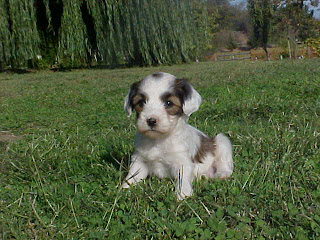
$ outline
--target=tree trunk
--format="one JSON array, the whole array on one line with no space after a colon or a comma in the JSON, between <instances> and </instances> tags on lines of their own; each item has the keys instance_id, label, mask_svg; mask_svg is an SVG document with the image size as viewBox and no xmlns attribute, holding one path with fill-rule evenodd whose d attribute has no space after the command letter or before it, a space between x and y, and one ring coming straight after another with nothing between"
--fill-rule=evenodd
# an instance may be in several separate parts
<instances>
[{"instance_id":1,"label":"tree trunk","mask_svg":"<svg viewBox=\"0 0 320 240\"><path fill-rule=\"evenodd\" d=\"M308 58L311 58L311 54L310 47L311 46L307 45L307 54Z\"/></svg>"},{"instance_id":2,"label":"tree trunk","mask_svg":"<svg viewBox=\"0 0 320 240\"><path fill-rule=\"evenodd\" d=\"M293 42L294 50L294 59L297 59L298 58L297 53L297 45L296 41Z\"/></svg>"},{"instance_id":3,"label":"tree trunk","mask_svg":"<svg viewBox=\"0 0 320 240\"><path fill-rule=\"evenodd\" d=\"M289 59L293 58L292 57L291 54L290 44L290 40L288 36L288 49Z\"/></svg>"},{"instance_id":4,"label":"tree trunk","mask_svg":"<svg viewBox=\"0 0 320 240\"><path fill-rule=\"evenodd\" d=\"M263 46L263 50L265 51L266 55L267 62L268 61L270 61L270 56L269 52L267 48L267 46Z\"/></svg>"}]
</instances>

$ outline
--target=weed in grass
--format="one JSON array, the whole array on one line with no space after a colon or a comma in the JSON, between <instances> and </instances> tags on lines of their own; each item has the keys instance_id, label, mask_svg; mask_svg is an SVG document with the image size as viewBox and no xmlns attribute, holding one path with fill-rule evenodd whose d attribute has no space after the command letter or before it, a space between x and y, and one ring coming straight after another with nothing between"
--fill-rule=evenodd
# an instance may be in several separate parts
<instances>
[{"instance_id":1,"label":"weed in grass","mask_svg":"<svg viewBox=\"0 0 320 240\"><path fill-rule=\"evenodd\" d=\"M319 59L298 61L248 62L213 62L174 66L112 70L81 70L54 73L45 71L31 74L0 74L0 131L12 136L20 136L12 141L0 140L0 239L7 239L221 239L318 239L320 235L319 188L320 157L319 142L320 114L318 89L320 84ZM228 134L232 141L234 149L235 171L231 179L224 181L212 181L200 180L194 183L194 196L180 203L175 199L172 180L168 179L149 178L127 191L122 191L119 186L127 170L128 160L133 150L134 118L127 119L122 109L122 101L132 83L151 73L160 71L169 72L176 76L188 78L205 100L199 110L191 116L190 123L211 136L221 132Z\"/></svg>"}]
</instances>

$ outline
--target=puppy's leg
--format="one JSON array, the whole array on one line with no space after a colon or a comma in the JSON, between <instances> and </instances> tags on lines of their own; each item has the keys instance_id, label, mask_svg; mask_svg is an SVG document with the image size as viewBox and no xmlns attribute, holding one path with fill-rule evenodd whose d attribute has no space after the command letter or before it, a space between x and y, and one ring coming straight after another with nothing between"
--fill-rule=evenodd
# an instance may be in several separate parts
<instances>
[{"instance_id":1,"label":"puppy's leg","mask_svg":"<svg viewBox=\"0 0 320 240\"><path fill-rule=\"evenodd\" d=\"M233 170L232 147L229 138L224 135L220 133L215 138L216 149L215 152L215 160L213 166L216 170L213 177L222 179L230 177L233 171Z\"/></svg>"},{"instance_id":2,"label":"puppy's leg","mask_svg":"<svg viewBox=\"0 0 320 240\"><path fill-rule=\"evenodd\" d=\"M193 193L192 186L192 182L194 177L193 174L193 168L187 164L188 165L181 165L178 169L174 170L177 183L176 184L176 189L177 199L180 200L184 199L184 198L192 196L192 191Z\"/></svg>"},{"instance_id":3,"label":"puppy's leg","mask_svg":"<svg viewBox=\"0 0 320 240\"><path fill-rule=\"evenodd\" d=\"M122 188L128 188L131 186L129 185L134 185L147 177L149 172L147 167L145 163L143 161L141 157L140 157L136 154L134 154L131 159L131 162L129 172L122 185Z\"/></svg>"}]
</instances>

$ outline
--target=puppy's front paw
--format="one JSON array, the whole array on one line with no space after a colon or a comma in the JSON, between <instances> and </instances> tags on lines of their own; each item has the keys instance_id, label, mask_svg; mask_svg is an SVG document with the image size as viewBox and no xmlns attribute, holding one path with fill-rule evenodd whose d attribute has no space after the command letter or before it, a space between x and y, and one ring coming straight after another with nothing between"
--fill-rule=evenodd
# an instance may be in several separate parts
<instances>
[{"instance_id":1,"label":"puppy's front paw","mask_svg":"<svg viewBox=\"0 0 320 240\"><path fill-rule=\"evenodd\" d=\"M130 186L127 182L123 182L123 185L122 183L121 188L126 189L130 188Z\"/></svg>"},{"instance_id":2,"label":"puppy's front paw","mask_svg":"<svg viewBox=\"0 0 320 240\"><path fill-rule=\"evenodd\" d=\"M179 201L183 200L188 197L191 197L192 196L192 192L191 194L177 193L177 200Z\"/></svg>"},{"instance_id":3,"label":"puppy's front paw","mask_svg":"<svg viewBox=\"0 0 320 240\"><path fill-rule=\"evenodd\" d=\"M232 171L219 171L215 173L214 176L215 178L222 179L226 179L228 178L232 175Z\"/></svg>"},{"instance_id":4,"label":"puppy's front paw","mask_svg":"<svg viewBox=\"0 0 320 240\"><path fill-rule=\"evenodd\" d=\"M177 191L177 199L180 201L188 197L191 197L193 192L192 187L190 186L185 186L184 188L179 191Z\"/></svg>"}]
</instances>

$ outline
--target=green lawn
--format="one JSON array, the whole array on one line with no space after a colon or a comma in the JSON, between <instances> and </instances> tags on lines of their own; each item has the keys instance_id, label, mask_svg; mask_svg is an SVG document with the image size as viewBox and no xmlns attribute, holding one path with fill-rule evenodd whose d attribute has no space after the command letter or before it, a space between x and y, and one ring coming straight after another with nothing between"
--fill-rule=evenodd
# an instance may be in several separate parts
<instances>
[{"instance_id":1,"label":"green lawn","mask_svg":"<svg viewBox=\"0 0 320 240\"><path fill-rule=\"evenodd\" d=\"M75 70L68 72L55 72L44 71L26 74L0 73L0 239L312 239L320 239L320 148L320 59L293 61L273 61L211 62L159 67L106 70ZM194 182L194 196L180 202L176 200L173 181L150 178L127 191L121 190L119 186L126 173L129 158L133 151L134 122L136 117L127 118L122 108L124 98L131 83L159 70L189 79L205 100L198 111L192 115L189 122L212 137L221 131L231 138L234 149L235 172L230 180L202 181Z\"/></svg>"}]
</instances>

